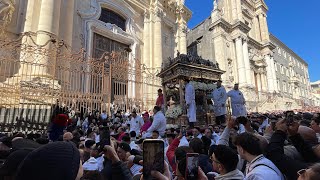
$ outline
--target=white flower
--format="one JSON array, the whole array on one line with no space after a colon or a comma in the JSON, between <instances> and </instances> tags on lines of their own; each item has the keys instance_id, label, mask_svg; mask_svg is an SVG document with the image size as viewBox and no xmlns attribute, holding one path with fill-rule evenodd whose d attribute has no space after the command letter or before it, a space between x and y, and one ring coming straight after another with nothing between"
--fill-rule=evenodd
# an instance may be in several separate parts
<instances>
[{"instance_id":1,"label":"white flower","mask_svg":"<svg viewBox=\"0 0 320 180\"><path fill-rule=\"evenodd\" d=\"M176 106L172 108L170 108L166 111L165 116L168 118L177 119L179 115L183 114L182 113L182 109L181 106Z\"/></svg>"}]
</instances>

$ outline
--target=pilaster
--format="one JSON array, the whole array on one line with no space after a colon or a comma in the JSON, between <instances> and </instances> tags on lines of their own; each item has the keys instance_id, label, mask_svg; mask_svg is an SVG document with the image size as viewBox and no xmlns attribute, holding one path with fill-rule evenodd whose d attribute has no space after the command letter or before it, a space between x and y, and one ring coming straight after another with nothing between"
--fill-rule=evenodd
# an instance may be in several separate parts
<instances>
[{"instance_id":1,"label":"pilaster","mask_svg":"<svg viewBox=\"0 0 320 180\"><path fill-rule=\"evenodd\" d=\"M154 58L153 67L160 70L162 62L163 61L162 56L162 19L163 13L161 9L160 8L156 8L154 12L154 49L154 55L153 60Z\"/></svg>"},{"instance_id":2,"label":"pilaster","mask_svg":"<svg viewBox=\"0 0 320 180\"><path fill-rule=\"evenodd\" d=\"M235 40L236 46L236 56L237 58L238 80L241 86L245 85L247 82L246 74L246 70L243 55L243 48L242 41L243 37L242 36L238 36Z\"/></svg>"},{"instance_id":3,"label":"pilaster","mask_svg":"<svg viewBox=\"0 0 320 180\"><path fill-rule=\"evenodd\" d=\"M179 44L180 48L178 49L180 49L180 53L185 54L187 54L187 45L186 30L187 28L186 23L184 20L180 25L179 32L180 30L180 35Z\"/></svg>"},{"instance_id":4,"label":"pilaster","mask_svg":"<svg viewBox=\"0 0 320 180\"><path fill-rule=\"evenodd\" d=\"M261 40L261 36L260 27L259 23L258 16L256 16L253 18L254 28L255 33L254 31L255 36L254 36L257 41L260 42Z\"/></svg>"},{"instance_id":5,"label":"pilaster","mask_svg":"<svg viewBox=\"0 0 320 180\"><path fill-rule=\"evenodd\" d=\"M248 47L248 40L249 39L245 38L243 40L243 57L245 69L246 77L248 86L249 85L253 85L253 83L251 77L251 70L249 58Z\"/></svg>"},{"instance_id":6,"label":"pilaster","mask_svg":"<svg viewBox=\"0 0 320 180\"><path fill-rule=\"evenodd\" d=\"M268 86L268 90L269 92L273 92L275 90L274 86L273 71L271 63L271 59L269 54L268 54L264 56L265 60L266 64L267 62L267 72Z\"/></svg>"},{"instance_id":7,"label":"pilaster","mask_svg":"<svg viewBox=\"0 0 320 180\"><path fill-rule=\"evenodd\" d=\"M264 18L265 18L263 13L260 13L258 17L259 21L260 29L261 37L261 41L263 42L267 40L266 35L267 37L266 30L264 22Z\"/></svg>"},{"instance_id":8,"label":"pilaster","mask_svg":"<svg viewBox=\"0 0 320 180\"><path fill-rule=\"evenodd\" d=\"M270 62L272 74L273 83L274 89L274 91L276 91L277 93L278 89L277 80L275 68L275 63L274 58L272 55L270 58Z\"/></svg>"},{"instance_id":9,"label":"pilaster","mask_svg":"<svg viewBox=\"0 0 320 180\"><path fill-rule=\"evenodd\" d=\"M39 18L38 31L45 31L51 33L55 36L57 37L59 32L60 11L61 7L61 0L46 0L41 2L40 16ZM45 75L49 74L53 75L53 69L50 69L48 65L49 59L43 55L39 55L41 56L38 56L39 61L38 59L39 64L43 64L42 69L34 69L33 74L38 75ZM50 40L50 36L47 34L42 33L38 33L37 40L37 44L42 45L43 45Z\"/></svg>"}]
</instances>

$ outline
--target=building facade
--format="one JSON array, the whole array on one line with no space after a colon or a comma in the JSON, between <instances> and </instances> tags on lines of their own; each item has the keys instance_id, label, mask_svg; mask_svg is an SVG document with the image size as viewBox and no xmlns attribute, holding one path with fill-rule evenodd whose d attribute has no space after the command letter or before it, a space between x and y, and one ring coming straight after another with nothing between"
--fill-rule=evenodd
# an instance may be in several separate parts
<instances>
[{"instance_id":1,"label":"building facade","mask_svg":"<svg viewBox=\"0 0 320 180\"><path fill-rule=\"evenodd\" d=\"M311 82L310 85L311 83L312 93L312 102L314 106L318 106L319 108L320 104L320 79L319 81Z\"/></svg>"},{"instance_id":2,"label":"building facade","mask_svg":"<svg viewBox=\"0 0 320 180\"><path fill-rule=\"evenodd\" d=\"M85 59L94 58L98 59L105 53L126 51L130 67L129 72L147 72L143 80L137 84L137 73L121 82L112 84L105 95L122 95L122 99L128 102L133 99L139 99L139 104L135 105L141 109L148 110L153 108L157 94L157 89L162 87L160 81L154 82L154 78L161 68L163 61L174 56L176 51L186 54L186 37L187 23L191 16L191 12L184 4L184 0L27 0L1 0L0 5L0 20L2 45L11 40L21 46L25 43L33 44L33 48L45 48L48 53L58 42L74 53L82 49L85 53ZM0 64L0 68L8 70L0 72L0 99L10 92L4 92L7 85L21 93L21 82L32 83L37 78L47 78L46 82L52 82L59 90L68 89L69 97L96 93L94 97L88 95L86 106L96 99L101 91L105 91L102 82L109 82L108 78L104 79L99 67L94 68L84 62L82 67L76 69L79 65L67 63L63 59L53 61L52 57L43 57L48 55L40 51L42 58L36 57L35 53L23 51L8 63L17 65L7 66ZM18 97L13 100L8 100L6 104L0 104L0 107L18 106L22 100ZM53 70L56 66L68 68L70 72L59 75ZM14 41L22 35L28 36L27 41L21 40L22 45ZM81 75L80 73L91 75L99 70L100 74L96 73L93 77L88 78L88 75ZM30 68L24 68L23 61L29 64ZM78 71L79 76L72 76L73 71ZM35 60L33 66L30 65L31 58ZM77 60L73 56L69 55L68 59ZM138 60L142 66L134 65ZM120 93L116 94L113 89L118 89ZM72 82L77 82L77 87L73 86ZM46 104L54 103L55 99ZM91 91L93 85L96 90ZM34 104L30 100L28 104ZM18 103L12 105L13 101Z\"/></svg>"},{"instance_id":3,"label":"building facade","mask_svg":"<svg viewBox=\"0 0 320 180\"><path fill-rule=\"evenodd\" d=\"M219 63L221 69L227 72L221 77L226 87L230 90L234 83L240 83L240 88L244 93L247 100L247 107L249 111L257 111L284 110L297 108L306 105L310 102L306 101L310 94L310 90L308 70L308 66L305 61L297 55L279 40L269 33L267 21L267 14L268 8L263 0L244 0L238 1L218 0L214 0L214 8L210 17L188 32L187 37L188 53L195 54ZM282 50L278 53L279 48ZM282 52L286 52L284 56Z\"/></svg>"}]
</instances>

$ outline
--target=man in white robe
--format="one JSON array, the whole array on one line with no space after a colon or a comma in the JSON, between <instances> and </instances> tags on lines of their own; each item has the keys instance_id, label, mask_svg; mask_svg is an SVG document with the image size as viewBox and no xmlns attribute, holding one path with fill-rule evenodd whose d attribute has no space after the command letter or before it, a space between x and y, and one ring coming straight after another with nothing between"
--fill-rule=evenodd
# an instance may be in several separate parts
<instances>
[{"instance_id":1,"label":"man in white robe","mask_svg":"<svg viewBox=\"0 0 320 180\"><path fill-rule=\"evenodd\" d=\"M129 120L130 127L130 131L128 132L134 131L137 133L135 134L140 134L140 130L144 123L144 122L142 117L137 115L136 111L133 111L131 114L132 117L130 121Z\"/></svg>"},{"instance_id":2,"label":"man in white robe","mask_svg":"<svg viewBox=\"0 0 320 180\"><path fill-rule=\"evenodd\" d=\"M152 125L148 128L147 132L141 137L145 138L143 139L152 137L153 130L154 131L158 131L161 137L165 135L166 125L166 118L161 109L159 106L155 106L153 110L154 113Z\"/></svg>"},{"instance_id":3,"label":"man in white robe","mask_svg":"<svg viewBox=\"0 0 320 180\"><path fill-rule=\"evenodd\" d=\"M239 89L239 84L235 84L234 87L234 89L228 92L227 95L227 96L231 98L231 101L232 115L236 117L243 116L247 116L247 113L245 105L245 99L242 92Z\"/></svg>"},{"instance_id":4,"label":"man in white robe","mask_svg":"<svg viewBox=\"0 0 320 180\"><path fill-rule=\"evenodd\" d=\"M189 79L185 79L186 83L185 90L185 98L187 110L187 115L189 123L190 128L193 128L196 121L196 109L195 94L195 90L192 84L191 84Z\"/></svg>"},{"instance_id":5,"label":"man in white robe","mask_svg":"<svg viewBox=\"0 0 320 180\"><path fill-rule=\"evenodd\" d=\"M214 103L213 108L214 106L214 111L216 124L220 125L224 123L225 123L226 107L227 94L225 88L221 85L222 81L220 80L219 79L217 83L217 87L212 93L212 99Z\"/></svg>"}]
</instances>

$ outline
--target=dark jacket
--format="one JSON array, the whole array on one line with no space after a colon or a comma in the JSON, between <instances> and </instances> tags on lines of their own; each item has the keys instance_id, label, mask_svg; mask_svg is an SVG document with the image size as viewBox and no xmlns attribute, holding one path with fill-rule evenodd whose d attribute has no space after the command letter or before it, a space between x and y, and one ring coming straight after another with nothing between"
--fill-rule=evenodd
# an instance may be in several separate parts
<instances>
[{"instance_id":1,"label":"dark jacket","mask_svg":"<svg viewBox=\"0 0 320 180\"><path fill-rule=\"evenodd\" d=\"M310 163L319 162L319 158L317 156L314 152L311 145L306 142L302 137L300 134L295 134L297 135L291 136L289 138L294 146L300 154L304 159L306 162Z\"/></svg>"},{"instance_id":2,"label":"dark jacket","mask_svg":"<svg viewBox=\"0 0 320 180\"><path fill-rule=\"evenodd\" d=\"M124 163L120 161L114 164L112 164L112 179L117 180L132 180L132 176L129 169L128 168L125 163Z\"/></svg>"},{"instance_id":3,"label":"dark jacket","mask_svg":"<svg viewBox=\"0 0 320 180\"><path fill-rule=\"evenodd\" d=\"M199 157L199 165L205 174L209 173L207 172L212 172L213 170L212 163L211 163L208 155L200 154Z\"/></svg>"},{"instance_id":4,"label":"dark jacket","mask_svg":"<svg viewBox=\"0 0 320 180\"><path fill-rule=\"evenodd\" d=\"M267 145L266 153L266 157L273 162L286 177L288 179L297 179L297 171L304 169L308 167L308 164L291 158L285 155L284 152L284 142L286 139L286 133L283 133L285 132L277 130L272 136L268 146Z\"/></svg>"}]
</instances>

